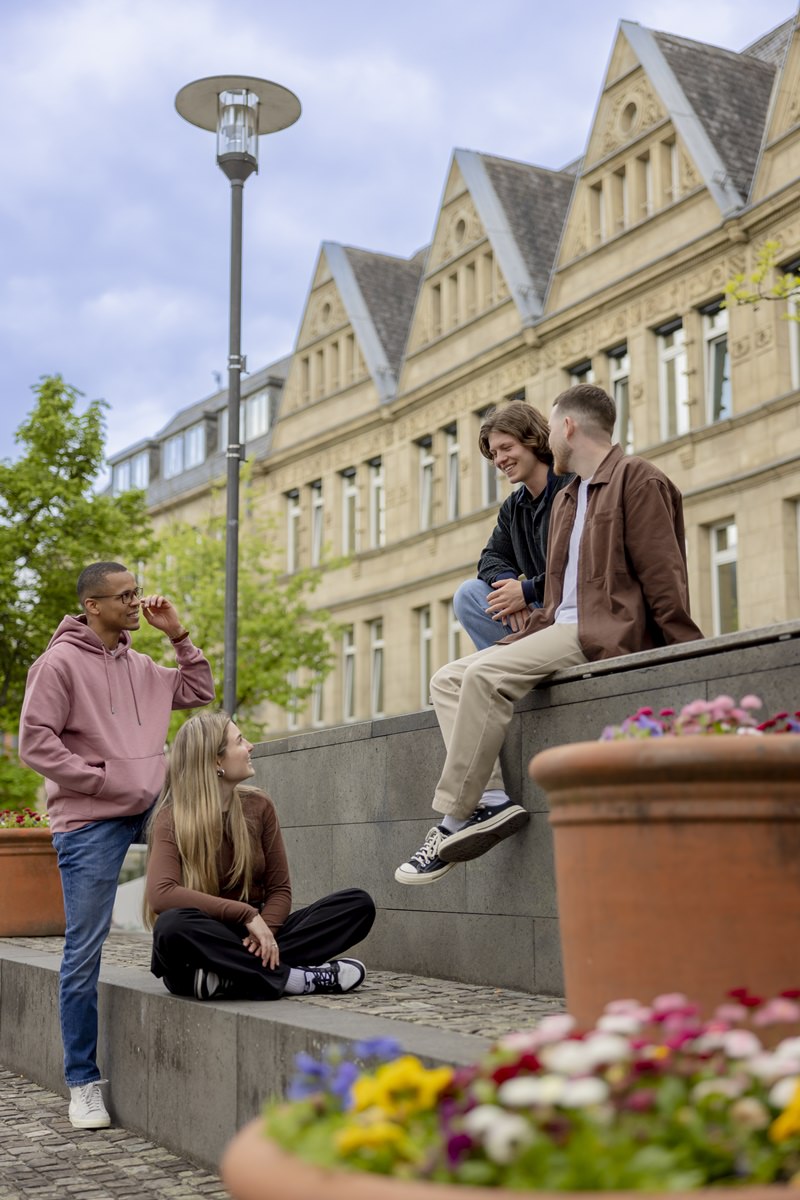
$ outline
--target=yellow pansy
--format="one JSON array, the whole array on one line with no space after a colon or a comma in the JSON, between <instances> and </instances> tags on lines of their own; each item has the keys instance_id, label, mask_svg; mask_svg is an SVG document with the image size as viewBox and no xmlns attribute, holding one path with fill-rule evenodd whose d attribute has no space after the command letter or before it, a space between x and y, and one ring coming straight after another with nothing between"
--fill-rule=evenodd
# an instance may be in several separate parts
<instances>
[{"instance_id":1,"label":"yellow pansy","mask_svg":"<svg viewBox=\"0 0 800 1200\"><path fill-rule=\"evenodd\" d=\"M356 1080L352 1090L355 1111L377 1107L390 1116L407 1116L415 1112L426 1111L433 1108L439 1095L450 1082L453 1075L452 1069L446 1067L426 1069L415 1056L404 1056L380 1067L373 1076Z\"/></svg>"},{"instance_id":2,"label":"yellow pansy","mask_svg":"<svg viewBox=\"0 0 800 1200\"><path fill-rule=\"evenodd\" d=\"M347 1126L336 1134L336 1147L339 1152L346 1155L362 1149L379 1149L385 1147L392 1147L402 1150L408 1141L405 1131L389 1121L382 1120L367 1124Z\"/></svg>"},{"instance_id":3,"label":"yellow pansy","mask_svg":"<svg viewBox=\"0 0 800 1200\"><path fill-rule=\"evenodd\" d=\"M784 1141L793 1136L800 1133L800 1085L798 1085L789 1103L784 1110L772 1123L769 1130L769 1135L772 1141L777 1142Z\"/></svg>"}]
</instances>

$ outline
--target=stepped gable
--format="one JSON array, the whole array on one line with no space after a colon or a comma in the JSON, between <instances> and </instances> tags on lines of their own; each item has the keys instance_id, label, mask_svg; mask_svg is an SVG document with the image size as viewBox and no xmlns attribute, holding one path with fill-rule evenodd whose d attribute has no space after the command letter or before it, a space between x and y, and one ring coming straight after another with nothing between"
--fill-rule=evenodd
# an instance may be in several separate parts
<instances>
[{"instance_id":1,"label":"stepped gable","mask_svg":"<svg viewBox=\"0 0 800 1200\"><path fill-rule=\"evenodd\" d=\"M751 54L745 55L664 33L654 32L653 37L722 161L736 190L744 202L748 196L763 138L766 118L776 72L775 65Z\"/></svg>"},{"instance_id":2,"label":"stepped gable","mask_svg":"<svg viewBox=\"0 0 800 1200\"><path fill-rule=\"evenodd\" d=\"M572 172L551 170L512 160L482 155L488 176L508 219L509 227L540 299L546 293L576 177Z\"/></svg>"},{"instance_id":3,"label":"stepped gable","mask_svg":"<svg viewBox=\"0 0 800 1200\"><path fill-rule=\"evenodd\" d=\"M399 373L416 299L423 273L425 250L420 251L409 260L352 247L344 248L389 365L395 374Z\"/></svg>"},{"instance_id":4,"label":"stepped gable","mask_svg":"<svg viewBox=\"0 0 800 1200\"><path fill-rule=\"evenodd\" d=\"M782 65L792 33L794 24L794 17L791 17L743 49L741 53L758 59L773 66L778 67Z\"/></svg>"}]
</instances>

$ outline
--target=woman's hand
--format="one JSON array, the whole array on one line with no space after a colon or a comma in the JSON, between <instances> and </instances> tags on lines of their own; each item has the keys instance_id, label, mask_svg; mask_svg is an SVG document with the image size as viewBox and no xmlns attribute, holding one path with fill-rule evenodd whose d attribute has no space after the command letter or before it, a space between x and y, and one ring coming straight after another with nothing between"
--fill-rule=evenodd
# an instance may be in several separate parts
<instances>
[{"instance_id":1,"label":"woman's hand","mask_svg":"<svg viewBox=\"0 0 800 1200\"><path fill-rule=\"evenodd\" d=\"M244 925L248 931L248 936L242 940L244 945L251 953L260 957L263 966L268 966L273 969L279 965L280 959L279 950L276 940L259 913Z\"/></svg>"}]
</instances>

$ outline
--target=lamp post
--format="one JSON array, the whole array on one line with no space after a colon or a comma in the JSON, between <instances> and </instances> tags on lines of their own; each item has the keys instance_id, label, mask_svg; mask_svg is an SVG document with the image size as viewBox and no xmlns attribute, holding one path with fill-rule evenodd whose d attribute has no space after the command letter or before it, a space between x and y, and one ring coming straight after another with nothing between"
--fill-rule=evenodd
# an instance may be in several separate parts
<instances>
[{"instance_id":1,"label":"lamp post","mask_svg":"<svg viewBox=\"0 0 800 1200\"><path fill-rule=\"evenodd\" d=\"M296 95L280 85L259 78L229 75L204 78L188 84L178 92L175 102L177 111L187 121L204 129L217 132L217 162L231 183L230 308L229 315L227 482L223 706L233 716L236 708L239 500L239 471L244 449L240 437L240 382L245 360L241 354L241 299L243 186L248 177L258 170L258 137L290 126L300 117L301 107Z\"/></svg>"}]
</instances>

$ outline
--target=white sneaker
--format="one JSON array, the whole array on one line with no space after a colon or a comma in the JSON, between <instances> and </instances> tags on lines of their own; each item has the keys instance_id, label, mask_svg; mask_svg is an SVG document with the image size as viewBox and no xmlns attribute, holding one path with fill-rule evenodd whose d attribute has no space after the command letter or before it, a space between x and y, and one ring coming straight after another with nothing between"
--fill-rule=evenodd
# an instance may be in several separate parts
<instances>
[{"instance_id":1,"label":"white sneaker","mask_svg":"<svg viewBox=\"0 0 800 1200\"><path fill-rule=\"evenodd\" d=\"M71 1098L69 1108L69 1119L73 1127L83 1129L98 1129L110 1126L111 1120L104 1103L99 1082L93 1082L83 1085L70 1087Z\"/></svg>"}]
</instances>

